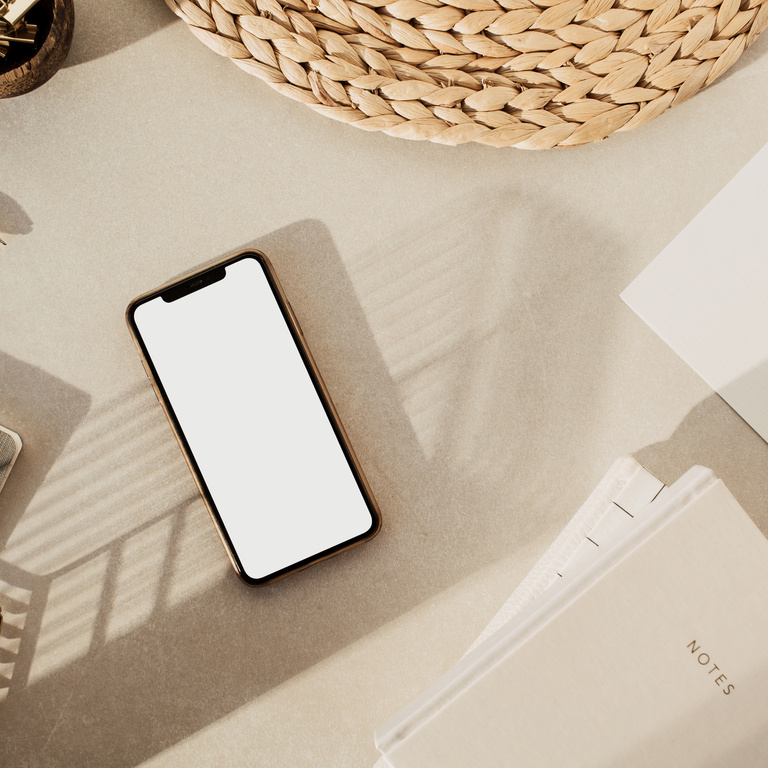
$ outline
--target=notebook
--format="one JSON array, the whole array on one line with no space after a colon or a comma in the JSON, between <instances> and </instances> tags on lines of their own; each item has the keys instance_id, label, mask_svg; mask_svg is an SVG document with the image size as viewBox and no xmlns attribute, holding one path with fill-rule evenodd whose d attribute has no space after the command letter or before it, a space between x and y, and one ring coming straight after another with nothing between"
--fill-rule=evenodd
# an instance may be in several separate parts
<instances>
[{"instance_id":1,"label":"notebook","mask_svg":"<svg viewBox=\"0 0 768 768\"><path fill-rule=\"evenodd\" d=\"M667 489L629 459L616 464L567 529L488 628L483 640L453 669L376 732L376 744L394 768L466 768L470 766L559 766L678 766L684 768L764 766L768 740L768 588L768 543L722 483L707 469L696 467Z\"/></svg>"}]
</instances>

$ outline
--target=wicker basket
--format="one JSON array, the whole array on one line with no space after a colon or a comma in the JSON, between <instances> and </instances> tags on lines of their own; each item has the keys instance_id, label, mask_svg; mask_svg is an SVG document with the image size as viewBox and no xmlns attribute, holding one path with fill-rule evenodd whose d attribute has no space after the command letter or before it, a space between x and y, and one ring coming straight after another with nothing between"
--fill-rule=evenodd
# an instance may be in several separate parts
<instances>
[{"instance_id":1,"label":"wicker basket","mask_svg":"<svg viewBox=\"0 0 768 768\"><path fill-rule=\"evenodd\" d=\"M691 96L725 72L768 25L768 0L392 0L165 0L205 44L282 93L327 116L366 130L379 130L393 136L454 145L472 141L490 145L537 149L580 145L641 126Z\"/></svg>"}]
</instances>

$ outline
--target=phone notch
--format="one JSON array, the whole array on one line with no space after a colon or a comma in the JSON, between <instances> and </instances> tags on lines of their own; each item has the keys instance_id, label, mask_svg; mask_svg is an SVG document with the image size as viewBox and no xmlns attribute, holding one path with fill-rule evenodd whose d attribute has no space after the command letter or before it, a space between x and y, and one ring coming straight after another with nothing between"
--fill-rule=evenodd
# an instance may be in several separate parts
<instances>
[{"instance_id":1,"label":"phone notch","mask_svg":"<svg viewBox=\"0 0 768 768\"><path fill-rule=\"evenodd\" d=\"M219 281L223 280L226 274L226 267L223 265L194 276L189 280L173 286L162 292L161 297L166 303L170 303Z\"/></svg>"}]
</instances>

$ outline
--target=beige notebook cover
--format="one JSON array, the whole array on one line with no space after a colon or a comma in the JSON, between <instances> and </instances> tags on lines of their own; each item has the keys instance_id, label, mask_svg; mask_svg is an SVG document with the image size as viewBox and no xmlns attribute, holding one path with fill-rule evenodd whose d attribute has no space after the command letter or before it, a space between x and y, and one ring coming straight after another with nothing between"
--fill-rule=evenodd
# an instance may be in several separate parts
<instances>
[{"instance_id":1,"label":"beige notebook cover","mask_svg":"<svg viewBox=\"0 0 768 768\"><path fill-rule=\"evenodd\" d=\"M723 485L708 472L698 468L667 490L653 513L626 538L546 602L545 608L499 630L437 683L376 733L377 744L394 768L428 768L590 766L705 768L765 766L768 744L768 543Z\"/></svg>"}]
</instances>

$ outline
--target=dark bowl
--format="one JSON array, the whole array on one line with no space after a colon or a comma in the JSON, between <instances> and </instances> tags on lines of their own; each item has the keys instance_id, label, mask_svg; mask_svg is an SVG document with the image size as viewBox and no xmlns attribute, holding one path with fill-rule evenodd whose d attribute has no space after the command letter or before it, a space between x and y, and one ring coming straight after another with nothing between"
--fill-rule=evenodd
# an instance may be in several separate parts
<instances>
[{"instance_id":1,"label":"dark bowl","mask_svg":"<svg viewBox=\"0 0 768 768\"><path fill-rule=\"evenodd\" d=\"M33 90L49 80L62 65L70 49L74 26L74 9L73 0L41 0L26 14L26 20L38 26L34 44L12 43L7 55L4 59L0 59L0 98L18 96Z\"/></svg>"}]
</instances>

